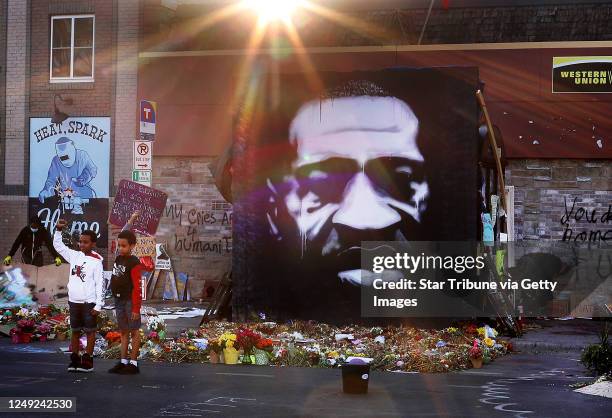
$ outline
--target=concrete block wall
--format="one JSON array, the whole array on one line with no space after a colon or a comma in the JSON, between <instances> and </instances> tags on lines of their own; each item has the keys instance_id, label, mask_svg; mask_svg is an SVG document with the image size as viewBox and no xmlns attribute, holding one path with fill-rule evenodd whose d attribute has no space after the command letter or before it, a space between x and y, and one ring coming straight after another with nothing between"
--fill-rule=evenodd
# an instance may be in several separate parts
<instances>
[{"instance_id":1,"label":"concrete block wall","mask_svg":"<svg viewBox=\"0 0 612 418\"><path fill-rule=\"evenodd\" d=\"M189 275L192 298L197 299L203 296L204 287L218 283L226 272L231 271L232 229L232 206L224 200L218 191L209 168L212 159L204 157L197 158L155 157L153 164L153 186L167 193L169 197L166 208L156 235L158 243L164 242L173 262L175 273L183 272ZM159 297L161 286L158 285L155 297Z\"/></svg>"},{"instance_id":2,"label":"concrete block wall","mask_svg":"<svg viewBox=\"0 0 612 418\"><path fill-rule=\"evenodd\" d=\"M612 160L571 160L510 160L506 169L506 184L515 186L515 230L517 239L583 241L597 242L605 240L612 241Z\"/></svg>"}]
</instances>

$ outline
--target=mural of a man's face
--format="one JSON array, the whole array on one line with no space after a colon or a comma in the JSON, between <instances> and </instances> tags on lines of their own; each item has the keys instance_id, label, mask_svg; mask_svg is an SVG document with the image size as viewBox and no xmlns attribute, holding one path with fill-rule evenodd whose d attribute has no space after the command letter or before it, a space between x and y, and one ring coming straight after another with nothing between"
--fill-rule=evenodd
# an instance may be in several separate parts
<instances>
[{"instance_id":1,"label":"mural of a man's face","mask_svg":"<svg viewBox=\"0 0 612 418\"><path fill-rule=\"evenodd\" d=\"M274 209L267 214L271 233L281 239L288 234L299 234L302 244L302 256L320 256L322 263L334 267L339 278L355 284L360 282L360 241L392 241L413 239L426 207L429 189L423 170L425 159L417 144L419 122L411 108L403 101L391 96L349 96L312 101L302 106L293 119L290 126L289 139L296 151L290 173L280 186L269 180L268 185L273 192ZM287 215L296 231L287 230L279 216L280 212Z\"/></svg>"},{"instance_id":2,"label":"mural of a man's face","mask_svg":"<svg viewBox=\"0 0 612 418\"><path fill-rule=\"evenodd\" d=\"M60 161L63 166L68 168L73 166L76 160L76 149L74 143L66 137L62 137L57 141L55 146L56 150L56 154Z\"/></svg>"}]
</instances>

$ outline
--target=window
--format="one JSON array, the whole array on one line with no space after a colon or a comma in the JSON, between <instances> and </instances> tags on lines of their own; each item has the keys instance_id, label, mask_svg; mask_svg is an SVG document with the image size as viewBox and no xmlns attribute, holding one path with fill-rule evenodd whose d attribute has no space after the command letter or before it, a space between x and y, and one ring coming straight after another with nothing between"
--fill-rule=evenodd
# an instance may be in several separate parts
<instances>
[{"instance_id":1,"label":"window","mask_svg":"<svg viewBox=\"0 0 612 418\"><path fill-rule=\"evenodd\" d=\"M79 15L77 16L54 16L51 20L51 43L50 66L50 82L94 82L94 63L95 17L91 15Z\"/></svg>"}]
</instances>

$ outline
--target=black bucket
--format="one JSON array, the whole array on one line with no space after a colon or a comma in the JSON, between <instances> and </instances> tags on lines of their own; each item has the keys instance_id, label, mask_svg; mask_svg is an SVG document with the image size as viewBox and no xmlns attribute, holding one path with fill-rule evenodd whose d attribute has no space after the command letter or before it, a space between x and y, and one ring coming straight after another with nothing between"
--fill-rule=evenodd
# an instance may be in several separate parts
<instances>
[{"instance_id":1,"label":"black bucket","mask_svg":"<svg viewBox=\"0 0 612 418\"><path fill-rule=\"evenodd\" d=\"M368 390L368 386L370 370L369 364L345 364L341 366L342 372L343 392L351 394L366 394Z\"/></svg>"}]
</instances>

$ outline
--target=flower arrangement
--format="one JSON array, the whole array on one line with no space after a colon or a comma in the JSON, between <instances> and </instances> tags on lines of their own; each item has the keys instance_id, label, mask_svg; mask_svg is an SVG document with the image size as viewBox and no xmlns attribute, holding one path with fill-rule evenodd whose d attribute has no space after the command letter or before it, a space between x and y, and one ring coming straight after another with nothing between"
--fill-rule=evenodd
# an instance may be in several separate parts
<instances>
[{"instance_id":1,"label":"flower arrangement","mask_svg":"<svg viewBox=\"0 0 612 418\"><path fill-rule=\"evenodd\" d=\"M19 328L20 329L22 333L30 333L34 332L35 324L34 320L30 319L22 319L17 322L18 329Z\"/></svg>"},{"instance_id":2,"label":"flower arrangement","mask_svg":"<svg viewBox=\"0 0 612 418\"><path fill-rule=\"evenodd\" d=\"M120 342L121 338L121 333L116 331L111 331L106 333L105 338L107 341L109 345L111 345L115 343Z\"/></svg>"},{"instance_id":3,"label":"flower arrangement","mask_svg":"<svg viewBox=\"0 0 612 418\"><path fill-rule=\"evenodd\" d=\"M51 333L51 328L49 325L45 324L39 324L36 328L36 332L42 335L47 335Z\"/></svg>"},{"instance_id":4,"label":"flower arrangement","mask_svg":"<svg viewBox=\"0 0 612 418\"><path fill-rule=\"evenodd\" d=\"M483 353L482 349L478 346L478 342L475 338L473 345L468 352L471 359L478 359L482 357L483 357Z\"/></svg>"},{"instance_id":5,"label":"flower arrangement","mask_svg":"<svg viewBox=\"0 0 612 418\"><path fill-rule=\"evenodd\" d=\"M220 336L218 341L223 350L224 349L235 348L235 346L237 339L237 335L233 333L226 332Z\"/></svg>"},{"instance_id":6,"label":"flower arrangement","mask_svg":"<svg viewBox=\"0 0 612 418\"><path fill-rule=\"evenodd\" d=\"M253 331L247 328L239 328L236 339L238 347L242 348L247 355L252 353L253 349L257 343L261 338L261 336Z\"/></svg>"},{"instance_id":7,"label":"flower arrangement","mask_svg":"<svg viewBox=\"0 0 612 418\"><path fill-rule=\"evenodd\" d=\"M223 348L218 340L211 340L210 342L209 340L208 347L211 352L213 352L219 354L222 352Z\"/></svg>"},{"instance_id":8,"label":"flower arrangement","mask_svg":"<svg viewBox=\"0 0 612 418\"><path fill-rule=\"evenodd\" d=\"M256 342L255 347L260 350L266 351L271 353L273 350L273 343L271 339L265 338L261 338Z\"/></svg>"},{"instance_id":9,"label":"flower arrangement","mask_svg":"<svg viewBox=\"0 0 612 418\"><path fill-rule=\"evenodd\" d=\"M486 339L485 337L483 341L487 347L493 347L493 346L495 343L495 341L488 337Z\"/></svg>"},{"instance_id":10,"label":"flower arrangement","mask_svg":"<svg viewBox=\"0 0 612 418\"><path fill-rule=\"evenodd\" d=\"M150 331L154 331L158 333L158 334L166 329L165 322L163 319L157 316L149 316L147 320L147 329Z\"/></svg>"},{"instance_id":11,"label":"flower arrangement","mask_svg":"<svg viewBox=\"0 0 612 418\"><path fill-rule=\"evenodd\" d=\"M54 332L57 334L64 334L68 332L69 330L69 325L66 321L62 321L54 326Z\"/></svg>"}]
</instances>

